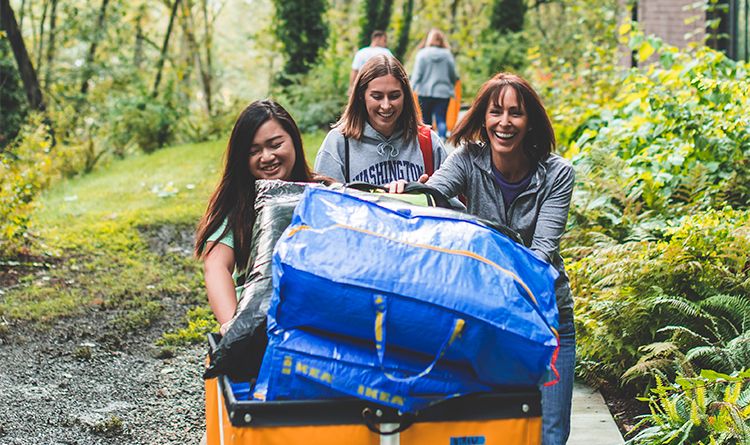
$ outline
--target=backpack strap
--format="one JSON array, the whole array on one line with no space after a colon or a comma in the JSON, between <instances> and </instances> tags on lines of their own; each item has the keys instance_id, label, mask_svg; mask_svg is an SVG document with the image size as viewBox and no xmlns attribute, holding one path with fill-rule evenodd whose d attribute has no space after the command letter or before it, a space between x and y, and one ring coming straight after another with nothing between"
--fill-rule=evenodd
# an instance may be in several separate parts
<instances>
[{"instance_id":1,"label":"backpack strap","mask_svg":"<svg viewBox=\"0 0 750 445\"><path fill-rule=\"evenodd\" d=\"M344 136L345 142L345 183L349 183L350 181L350 170L349 166L350 162L349 160L350 156L349 143L348 137Z\"/></svg>"},{"instance_id":2,"label":"backpack strap","mask_svg":"<svg viewBox=\"0 0 750 445\"><path fill-rule=\"evenodd\" d=\"M420 126L418 130L418 136L420 148L422 152L425 169L425 173L430 177L434 172L434 166L432 146L431 135L431 127L427 126Z\"/></svg>"}]
</instances>

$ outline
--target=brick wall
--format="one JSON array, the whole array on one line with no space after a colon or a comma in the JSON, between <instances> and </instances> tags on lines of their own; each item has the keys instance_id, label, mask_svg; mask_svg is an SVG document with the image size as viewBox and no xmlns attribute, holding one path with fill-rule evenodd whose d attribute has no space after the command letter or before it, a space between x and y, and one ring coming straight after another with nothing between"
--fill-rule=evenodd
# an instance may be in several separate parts
<instances>
[{"instance_id":1,"label":"brick wall","mask_svg":"<svg viewBox=\"0 0 750 445\"><path fill-rule=\"evenodd\" d=\"M705 13L699 10L683 10L683 6L692 4L695 0L638 0L638 21L643 27L646 35L655 35L667 43L681 48L686 46L689 41L697 41L702 37L702 33L697 35L688 41L684 39L684 35L693 31L697 28L703 29L705 20ZM699 20L686 24L685 20L695 16L700 16Z\"/></svg>"}]
</instances>

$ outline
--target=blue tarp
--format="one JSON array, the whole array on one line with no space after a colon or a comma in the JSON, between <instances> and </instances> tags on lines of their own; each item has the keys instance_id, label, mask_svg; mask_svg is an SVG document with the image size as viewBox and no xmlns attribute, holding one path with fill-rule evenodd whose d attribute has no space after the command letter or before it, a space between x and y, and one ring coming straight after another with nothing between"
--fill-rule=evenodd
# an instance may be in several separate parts
<instances>
[{"instance_id":1,"label":"blue tarp","mask_svg":"<svg viewBox=\"0 0 750 445\"><path fill-rule=\"evenodd\" d=\"M292 328L312 329L374 341L379 337L387 358L391 345L435 357L444 351L443 359L470 365L482 383L498 388L538 386L547 381L551 357L557 345L557 311L554 286L558 273L528 249L478 221L467 220L466 215L444 210L438 216L420 214L421 209L405 204L391 204L387 207L333 190L307 188L293 215L292 223L281 236L275 248L272 267L274 289L268 321L269 332ZM458 319L463 323L460 334L445 351L441 350L452 333Z\"/></svg>"}]
</instances>

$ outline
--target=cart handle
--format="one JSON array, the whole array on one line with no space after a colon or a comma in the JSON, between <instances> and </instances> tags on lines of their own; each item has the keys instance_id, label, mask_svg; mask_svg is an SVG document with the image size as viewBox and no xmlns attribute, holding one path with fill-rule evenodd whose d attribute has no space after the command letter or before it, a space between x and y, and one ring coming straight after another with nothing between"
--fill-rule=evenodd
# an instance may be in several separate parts
<instances>
[{"instance_id":1,"label":"cart handle","mask_svg":"<svg viewBox=\"0 0 750 445\"><path fill-rule=\"evenodd\" d=\"M382 423L377 417L375 413L368 407L363 410L362 415L365 421L365 424L370 431L380 435L393 435L404 431L413 425L416 420L417 413L412 412L401 413L402 420L397 428L391 431L382 431L377 425L378 423Z\"/></svg>"}]
</instances>

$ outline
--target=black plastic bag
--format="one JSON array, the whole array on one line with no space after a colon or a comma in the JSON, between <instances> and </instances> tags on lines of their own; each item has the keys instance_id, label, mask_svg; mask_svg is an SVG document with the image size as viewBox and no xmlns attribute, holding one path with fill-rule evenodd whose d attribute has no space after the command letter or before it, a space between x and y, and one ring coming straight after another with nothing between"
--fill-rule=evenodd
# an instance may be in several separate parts
<instances>
[{"instance_id":1,"label":"black plastic bag","mask_svg":"<svg viewBox=\"0 0 750 445\"><path fill-rule=\"evenodd\" d=\"M307 184L287 182L276 180L258 180L256 184L256 199L255 204L256 220L254 225L249 265L243 289L236 313L226 333L215 349L210 354L210 363L203 376L206 380L221 375L226 375L234 382L249 382L257 377L262 359L268 342L266 327L267 314L273 290L271 265L274 246L285 228L290 224L293 212L300 199Z\"/></svg>"}]
</instances>

